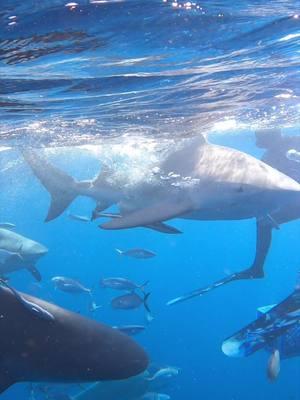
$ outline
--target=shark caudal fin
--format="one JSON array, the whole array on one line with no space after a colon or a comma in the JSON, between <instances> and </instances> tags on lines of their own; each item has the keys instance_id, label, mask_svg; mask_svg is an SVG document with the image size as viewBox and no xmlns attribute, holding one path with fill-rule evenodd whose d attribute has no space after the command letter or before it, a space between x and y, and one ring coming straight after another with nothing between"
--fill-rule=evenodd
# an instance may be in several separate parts
<instances>
[{"instance_id":1,"label":"shark caudal fin","mask_svg":"<svg viewBox=\"0 0 300 400\"><path fill-rule=\"evenodd\" d=\"M64 211L77 196L79 193L78 186L78 182L70 176L51 164L46 159L42 158L34 151L26 149L22 149L21 151L24 158L36 176L49 193L51 197L51 202L45 222L51 221L63 213Z\"/></svg>"},{"instance_id":2,"label":"shark caudal fin","mask_svg":"<svg viewBox=\"0 0 300 400\"><path fill-rule=\"evenodd\" d=\"M149 299L149 297L151 293L149 292L150 293L146 293L144 294L143 303L145 308L147 312L151 314L151 312L148 301Z\"/></svg>"}]
</instances>

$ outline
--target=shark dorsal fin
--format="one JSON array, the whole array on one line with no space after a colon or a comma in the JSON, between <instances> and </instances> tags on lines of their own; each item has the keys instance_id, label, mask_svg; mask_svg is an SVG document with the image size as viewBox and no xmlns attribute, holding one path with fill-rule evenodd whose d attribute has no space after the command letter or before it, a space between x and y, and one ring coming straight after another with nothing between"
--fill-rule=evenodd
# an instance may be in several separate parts
<instances>
[{"instance_id":1,"label":"shark dorsal fin","mask_svg":"<svg viewBox=\"0 0 300 400\"><path fill-rule=\"evenodd\" d=\"M203 135L198 136L184 141L180 147L176 150L171 152L167 157L163 163L161 169L163 173L175 172L181 174L187 175L193 171L194 167L197 163L199 156L202 146L207 145L208 143Z\"/></svg>"},{"instance_id":2,"label":"shark dorsal fin","mask_svg":"<svg viewBox=\"0 0 300 400\"><path fill-rule=\"evenodd\" d=\"M112 176L113 172L113 169L109 166L107 164L103 164L99 173L94 179L93 182L94 186L103 185L103 183L107 181L108 178Z\"/></svg>"}]
</instances>

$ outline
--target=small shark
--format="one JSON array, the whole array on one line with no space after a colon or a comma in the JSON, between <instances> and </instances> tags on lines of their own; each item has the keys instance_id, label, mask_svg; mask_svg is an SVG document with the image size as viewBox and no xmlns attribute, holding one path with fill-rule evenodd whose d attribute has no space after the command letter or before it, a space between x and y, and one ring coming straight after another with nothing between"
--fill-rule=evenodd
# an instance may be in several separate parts
<instances>
[{"instance_id":1,"label":"small shark","mask_svg":"<svg viewBox=\"0 0 300 400\"><path fill-rule=\"evenodd\" d=\"M35 265L38 260L48 252L48 249L43 245L8 229L0 228L0 275L4 276L6 274L24 268L29 270L37 281L41 281L41 276Z\"/></svg>"},{"instance_id":2,"label":"small shark","mask_svg":"<svg viewBox=\"0 0 300 400\"><path fill-rule=\"evenodd\" d=\"M101 225L103 229L120 229L153 226L174 218L180 218L196 220L238 220L255 218L257 222L257 243L255 259L250 268L225 278L208 287L199 289L170 301L170 305L202 294L235 280L259 278L264 276L263 265L271 243L272 230L277 228L283 223L300 217L300 186L296 181L248 154L234 149L209 143L201 135L185 142L180 148L173 151L156 167L150 179L135 185L127 185L113 184L108 178L108 172L105 168L93 181L77 181L41 158L32 150L23 150L23 154L34 173L51 195L51 204L46 221L50 221L60 215L77 196L81 195L93 198L98 204L97 209L98 213L114 204L119 207L120 215Z\"/></svg>"}]
</instances>

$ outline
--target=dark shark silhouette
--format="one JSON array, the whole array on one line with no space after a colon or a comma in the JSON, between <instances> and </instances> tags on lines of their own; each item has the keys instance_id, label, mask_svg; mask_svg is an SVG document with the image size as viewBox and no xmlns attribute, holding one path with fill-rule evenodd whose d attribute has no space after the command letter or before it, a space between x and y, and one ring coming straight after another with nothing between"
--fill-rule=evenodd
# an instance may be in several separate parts
<instances>
[{"instance_id":1,"label":"dark shark silhouette","mask_svg":"<svg viewBox=\"0 0 300 400\"><path fill-rule=\"evenodd\" d=\"M3 281L0 290L0 350L1 354L0 393L4 391L14 383L25 381L76 382L90 382L102 380L114 380L125 379L143 372L148 366L148 357L142 348L126 335L112 328L71 312L42 300L16 291L9 287L3 285Z\"/></svg>"}]
</instances>

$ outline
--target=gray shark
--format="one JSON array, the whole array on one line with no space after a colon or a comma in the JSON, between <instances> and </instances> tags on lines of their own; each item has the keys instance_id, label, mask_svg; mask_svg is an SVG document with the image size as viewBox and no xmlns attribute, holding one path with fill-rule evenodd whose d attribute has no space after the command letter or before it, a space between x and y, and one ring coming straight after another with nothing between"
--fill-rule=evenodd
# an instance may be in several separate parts
<instances>
[{"instance_id":1,"label":"gray shark","mask_svg":"<svg viewBox=\"0 0 300 400\"><path fill-rule=\"evenodd\" d=\"M38 260L48 252L48 249L43 245L39 243L7 229L0 228L0 274L1 276L24 268L29 270L38 281L42 280L40 274L36 268L35 265Z\"/></svg>"},{"instance_id":2,"label":"gray shark","mask_svg":"<svg viewBox=\"0 0 300 400\"><path fill-rule=\"evenodd\" d=\"M51 194L52 201L46 220L48 221L60 215L73 199L79 195L89 196L96 200L104 209L115 203L119 206L121 217L114 218L100 226L104 229L122 229L145 226L151 226L175 218L181 218L197 220L237 220L255 218L257 222L257 246L255 259L251 267L245 271L235 274L205 289L201 294L234 280L248 278L259 278L263 276L263 266L271 241L271 231L282 223L300 217L300 186L296 181L248 154L231 148L210 144L202 136L186 141L181 148L172 152L155 169L155 174L146 182L135 185L114 186L105 174L101 174L94 180L82 182L77 181L43 160L34 152L27 150L23 151L24 156L34 173ZM199 290L193 291L193 295L199 295ZM293 211L297 204L297 212Z\"/></svg>"},{"instance_id":3,"label":"gray shark","mask_svg":"<svg viewBox=\"0 0 300 400\"><path fill-rule=\"evenodd\" d=\"M0 349L1 355L0 394L16 382L92 382L102 380L119 380L134 376L144 371L148 364L148 358L143 349L128 336L112 328L81 316L37 298L18 292L11 288L0 285L0 328L1 334Z\"/></svg>"}]
</instances>

